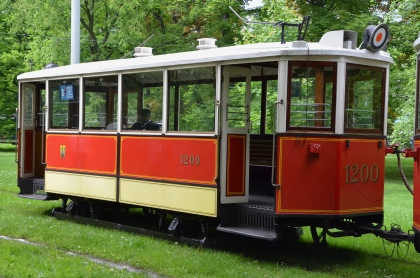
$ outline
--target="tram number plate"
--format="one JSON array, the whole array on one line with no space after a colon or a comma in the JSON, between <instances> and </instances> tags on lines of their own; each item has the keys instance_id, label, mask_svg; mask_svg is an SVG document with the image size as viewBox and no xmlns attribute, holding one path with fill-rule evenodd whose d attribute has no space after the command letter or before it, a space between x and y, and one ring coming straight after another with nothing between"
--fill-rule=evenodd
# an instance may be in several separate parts
<instances>
[{"instance_id":1,"label":"tram number plate","mask_svg":"<svg viewBox=\"0 0 420 278\"><path fill-rule=\"evenodd\" d=\"M198 155L194 155L182 154L180 157L181 165L196 165L196 166L200 165L200 156Z\"/></svg>"},{"instance_id":2,"label":"tram number plate","mask_svg":"<svg viewBox=\"0 0 420 278\"><path fill-rule=\"evenodd\" d=\"M364 164L360 166L360 165L355 164L349 165L351 164L346 164L345 169L346 183L358 183L360 180L363 184L369 181L373 182L377 182L379 178L380 173L379 168L376 164L373 164L370 168L368 165Z\"/></svg>"}]
</instances>

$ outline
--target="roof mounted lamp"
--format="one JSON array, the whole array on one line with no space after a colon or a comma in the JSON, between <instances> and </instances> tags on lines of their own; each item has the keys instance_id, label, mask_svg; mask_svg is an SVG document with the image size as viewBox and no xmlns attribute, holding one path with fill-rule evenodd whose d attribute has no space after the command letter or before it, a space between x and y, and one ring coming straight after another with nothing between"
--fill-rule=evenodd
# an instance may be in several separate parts
<instances>
[{"instance_id":1,"label":"roof mounted lamp","mask_svg":"<svg viewBox=\"0 0 420 278\"><path fill-rule=\"evenodd\" d=\"M388 42L390 41L390 31L389 27L385 24L381 24L377 26L371 25L366 28L363 34L363 41L361 45L363 49L368 49L369 46L370 51L375 52L382 50L386 51Z\"/></svg>"},{"instance_id":2,"label":"roof mounted lamp","mask_svg":"<svg viewBox=\"0 0 420 278\"><path fill-rule=\"evenodd\" d=\"M48 64L43 68L46 69L52 69L50 68L60 67L56 64L54 63L50 63Z\"/></svg>"}]
</instances>

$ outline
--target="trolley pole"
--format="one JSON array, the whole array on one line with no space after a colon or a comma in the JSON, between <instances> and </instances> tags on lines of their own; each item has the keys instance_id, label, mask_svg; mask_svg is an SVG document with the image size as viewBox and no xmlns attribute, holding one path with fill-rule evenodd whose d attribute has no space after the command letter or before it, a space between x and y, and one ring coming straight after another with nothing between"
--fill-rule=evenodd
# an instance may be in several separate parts
<instances>
[{"instance_id":1,"label":"trolley pole","mask_svg":"<svg viewBox=\"0 0 420 278\"><path fill-rule=\"evenodd\" d=\"M76 64L80 63L80 0L72 0L71 3L71 64Z\"/></svg>"}]
</instances>

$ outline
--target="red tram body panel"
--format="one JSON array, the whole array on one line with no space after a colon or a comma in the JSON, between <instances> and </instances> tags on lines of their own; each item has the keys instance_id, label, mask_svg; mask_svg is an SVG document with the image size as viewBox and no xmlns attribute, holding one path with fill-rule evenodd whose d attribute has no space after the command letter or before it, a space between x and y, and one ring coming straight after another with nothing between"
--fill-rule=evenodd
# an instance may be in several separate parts
<instances>
[{"instance_id":1,"label":"red tram body panel","mask_svg":"<svg viewBox=\"0 0 420 278\"><path fill-rule=\"evenodd\" d=\"M218 167L218 155L217 157L218 144L216 139L191 138L155 137L122 136L121 141L121 159L120 161L121 177L146 179L164 181L169 181L181 183L215 187Z\"/></svg>"},{"instance_id":2,"label":"red tram body panel","mask_svg":"<svg viewBox=\"0 0 420 278\"><path fill-rule=\"evenodd\" d=\"M340 216L360 214L383 213L384 175L384 148L378 148L379 142L384 145L384 140L366 139L345 139L315 138L311 137L300 139L293 137L283 137L278 140L279 149L278 158L280 185L277 195L276 213L284 215L331 215ZM311 153L310 145L315 145L319 148L317 153Z\"/></svg>"},{"instance_id":3,"label":"red tram body panel","mask_svg":"<svg viewBox=\"0 0 420 278\"><path fill-rule=\"evenodd\" d=\"M46 138L46 157L47 165L46 170L70 171L73 172L95 174L116 176L117 164L116 166L117 156L117 136L81 135L65 134L48 134Z\"/></svg>"},{"instance_id":4,"label":"red tram body panel","mask_svg":"<svg viewBox=\"0 0 420 278\"><path fill-rule=\"evenodd\" d=\"M226 192L226 196L245 196L245 188L246 158L246 141L247 139L245 135L238 135L228 134L227 158L227 163Z\"/></svg>"}]
</instances>

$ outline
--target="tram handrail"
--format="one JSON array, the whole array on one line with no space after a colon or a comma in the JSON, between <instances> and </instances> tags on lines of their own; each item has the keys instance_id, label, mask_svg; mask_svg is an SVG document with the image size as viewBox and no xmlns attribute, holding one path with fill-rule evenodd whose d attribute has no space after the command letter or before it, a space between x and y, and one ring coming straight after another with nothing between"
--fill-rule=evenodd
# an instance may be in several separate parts
<instances>
[{"instance_id":1,"label":"tram handrail","mask_svg":"<svg viewBox=\"0 0 420 278\"><path fill-rule=\"evenodd\" d=\"M44 165L46 164L46 161L44 161L44 149L45 131L46 126L45 121L45 113L47 109L47 105L46 107L45 104L42 110L42 123L41 127L42 131L41 146L41 164Z\"/></svg>"},{"instance_id":2,"label":"tram handrail","mask_svg":"<svg viewBox=\"0 0 420 278\"><path fill-rule=\"evenodd\" d=\"M19 109L17 106L16 110L15 125L15 162L18 163L18 125L19 113Z\"/></svg>"},{"instance_id":3,"label":"tram handrail","mask_svg":"<svg viewBox=\"0 0 420 278\"><path fill-rule=\"evenodd\" d=\"M275 165L275 154L276 136L276 132L277 114L278 104L282 103L282 101L276 101L274 104L274 108L273 115L274 113L273 128L273 136L272 155L271 176L271 182L273 187L277 187L281 185L275 183L274 179Z\"/></svg>"}]
</instances>

